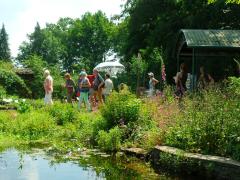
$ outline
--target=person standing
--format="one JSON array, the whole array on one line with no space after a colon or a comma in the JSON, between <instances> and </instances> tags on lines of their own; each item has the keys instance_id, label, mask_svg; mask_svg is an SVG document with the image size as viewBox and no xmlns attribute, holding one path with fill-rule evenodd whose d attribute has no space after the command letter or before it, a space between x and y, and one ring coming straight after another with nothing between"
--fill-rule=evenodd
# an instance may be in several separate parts
<instances>
[{"instance_id":1,"label":"person standing","mask_svg":"<svg viewBox=\"0 0 240 180\"><path fill-rule=\"evenodd\" d=\"M154 95L155 95L155 87L156 85L159 81L158 80L154 78L154 74L151 72L149 72L148 75L150 79L149 82L149 95L150 97Z\"/></svg>"},{"instance_id":2,"label":"person standing","mask_svg":"<svg viewBox=\"0 0 240 180\"><path fill-rule=\"evenodd\" d=\"M200 89L204 89L210 85L214 84L214 80L211 76L211 75L205 72L204 67L205 66L201 66L200 69L200 73L198 81L198 86Z\"/></svg>"},{"instance_id":3,"label":"person standing","mask_svg":"<svg viewBox=\"0 0 240 180\"><path fill-rule=\"evenodd\" d=\"M80 73L81 79L81 81L79 81L79 85L80 93L79 102L78 106L79 110L80 110L82 102L83 100L85 104L89 112L90 110L91 112L91 108L88 97L89 93L89 88L90 90L91 85L87 77L87 73L83 71Z\"/></svg>"},{"instance_id":4,"label":"person standing","mask_svg":"<svg viewBox=\"0 0 240 180\"><path fill-rule=\"evenodd\" d=\"M99 103L103 104L102 91L102 89L104 85L104 80L99 73L98 70L94 69L93 72L93 76L94 74L95 78L93 82L94 97L95 96L99 97L98 98Z\"/></svg>"},{"instance_id":5,"label":"person standing","mask_svg":"<svg viewBox=\"0 0 240 180\"><path fill-rule=\"evenodd\" d=\"M87 75L87 79L88 78L91 85L90 89L89 90L89 98L91 105L91 107L95 107L96 105L96 96L94 95L93 82L95 78L95 76L93 75Z\"/></svg>"},{"instance_id":6,"label":"person standing","mask_svg":"<svg viewBox=\"0 0 240 180\"><path fill-rule=\"evenodd\" d=\"M180 66L180 72L177 73L176 77L174 77L176 85L176 88L175 95L180 98L184 95L187 89L186 84L187 79L188 75L187 71L187 67L185 63L182 63Z\"/></svg>"},{"instance_id":7,"label":"person standing","mask_svg":"<svg viewBox=\"0 0 240 180\"><path fill-rule=\"evenodd\" d=\"M111 93L113 89L113 83L111 79L110 78L110 74L106 73L105 76L104 86L103 90L104 100L106 100L106 99Z\"/></svg>"},{"instance_id":8,"label":"person standing","mask_svg":"<svg viewBox=\"0 0 240 180\"><path fill-rule=\"evenodd\" d=\"M64 76L66 81L65 86L65 87L67 90L67 101L68 103L72 103L72 96L73 98L75 84L71 77L72 76L68 73L67 72Z\"/></svg>"},{"instance_id":9,"label":"person standing","mask_svg":"<svg viewBox=\"0 0 240 180\"><path fill-rule=\"evenodd\" d=\"M44 86L45 94L44 103L47 105L52 105L53 103L52 99L53 87L53 79L51 75L50 76L50 72L49 70L45 70L44 73L45 80L44 81Z\"/></svg>"}]
</instances>

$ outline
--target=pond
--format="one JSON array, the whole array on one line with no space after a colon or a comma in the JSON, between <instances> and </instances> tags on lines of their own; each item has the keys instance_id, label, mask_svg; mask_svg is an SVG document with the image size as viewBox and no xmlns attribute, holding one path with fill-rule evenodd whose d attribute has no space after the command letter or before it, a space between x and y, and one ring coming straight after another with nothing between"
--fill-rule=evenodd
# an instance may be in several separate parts
<instances>
[{"instance_id":1,"label":"pond","mask_svg":"<svg viewBox=\"0 0 240 180\"><path fill-rule=\"evenodd\" d=\"M46 151L39 149L34 149L30 151L17 150L13 149L9 149L0 153L0 180L53 180L55 179L60 180L72 179L71 180L79 179L83 180L88 179L147 179L178 179L180 178L175 178L164 175L160 175L155 173L149 166L149 165L137 159L127 157L123 154L111 155L112 156L96 151L98 150L91 151L77 156L70 153L62 156L52 153L47 153Z\"/></svg>"}]
</instances>

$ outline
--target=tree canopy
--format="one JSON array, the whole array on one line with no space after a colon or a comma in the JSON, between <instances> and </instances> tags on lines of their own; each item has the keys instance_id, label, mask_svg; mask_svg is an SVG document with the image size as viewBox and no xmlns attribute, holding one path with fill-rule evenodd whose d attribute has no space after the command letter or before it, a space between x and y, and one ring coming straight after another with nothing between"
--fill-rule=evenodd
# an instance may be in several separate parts
<instances>
[{"instance_id":1,"label":"tree canopy","mask_svg":"<svg viewBox=\"0 0 240 180\"><path fill-rule=\"evenodd\" d=\"M115 29L115 24L108 19L105 14L100 11L94 14L88 13L84 14L81 18L74 19L68 18L63 18L59 20L56 24L47 24L45 28L41 29L38 22L33 33L29 35L29 41L23 42L20 48L20 52L17 58L20 62L26 59L34 54L40 56L49 64L60 64L64 70L71 71L76 67L80 68L84 68L91 69L96 65L103 60L105 54L113 45L113 36Z\"/></svg>"}]
</instances>

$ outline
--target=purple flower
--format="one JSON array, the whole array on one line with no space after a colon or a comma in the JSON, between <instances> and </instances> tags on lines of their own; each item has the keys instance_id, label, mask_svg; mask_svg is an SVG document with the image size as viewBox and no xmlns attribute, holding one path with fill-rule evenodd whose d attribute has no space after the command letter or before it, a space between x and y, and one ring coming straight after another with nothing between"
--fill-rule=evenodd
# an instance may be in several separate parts
<instances>
[{"instance_id":1,"label":"purple flower","mask_svg":"<svg viewBox=\"0 0 240 180\"><path fill-rule=\"evenodd\" d=\"M165 69L165 65L163 64L161 69L162 79L165 83L166 80L166 76Z\"/></svg>"}]
</instances>

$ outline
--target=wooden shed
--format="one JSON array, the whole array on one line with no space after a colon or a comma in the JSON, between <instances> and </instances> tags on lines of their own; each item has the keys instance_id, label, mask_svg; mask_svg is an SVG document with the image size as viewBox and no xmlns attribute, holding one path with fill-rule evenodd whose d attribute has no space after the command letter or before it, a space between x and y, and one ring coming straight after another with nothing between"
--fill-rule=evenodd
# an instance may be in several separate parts
<instances>
[{"instance_id":1,"label":"wooden shed","mask_svg":"<svg viewBox=\"0 0 240 180\"><path fill-rule=\"evenodd\" d=\"M232 59L240 57L240 30L204 30L182 29L179 34L176 47L177 71L179 71L179 67L180 63L184 61L183 59L187 59L190 61L192 78L191 89L195 89L197 85L197 69L199 64L203 57L209 60L214 57L220 57L227 60L234 60Z\"/></svg>"}]
</instances>

